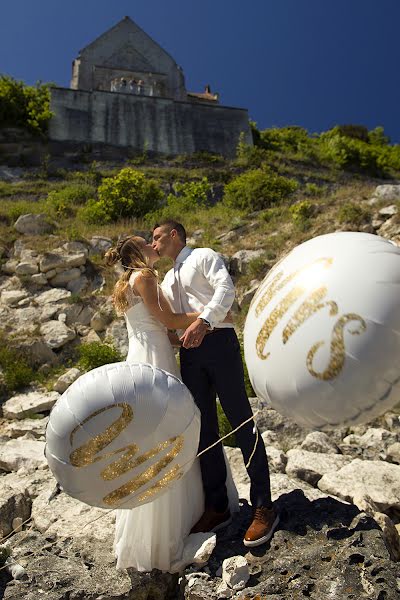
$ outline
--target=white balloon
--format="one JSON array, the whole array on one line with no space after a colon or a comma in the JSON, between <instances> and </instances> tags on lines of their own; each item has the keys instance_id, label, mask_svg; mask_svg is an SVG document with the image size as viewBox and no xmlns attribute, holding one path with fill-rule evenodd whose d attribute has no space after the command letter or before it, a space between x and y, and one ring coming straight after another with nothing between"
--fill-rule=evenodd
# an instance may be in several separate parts
<instances>
[{"instance_id":1,"label":"white balloon","mask_svg":"<svg viewBox=\"0 0 400 600\"><path fill-rule=\"evenodd\" d=\"M46 432L46 458L55 477L66 493L90 505L106 508L132 508L152 501L167 490L188 471L197 454L200 429L200 414L187 387L179 379L163 370L147 364L119 362L102 366L83 375L73 383L57 402L51 412Z\"/></svg>"},{"instance_id":2,"label":"white balloon","mask_svg":"<svg viewBox=\"0 0 400 600\"><path fill-rule=\"evenodd\" d=\"M374 235L355 232L338 232L317 237L298 246L274 266L260 285L249 309L244 330L244 352L250 379L257 396L269 403L277 410L302 426L321 430L366 422L384 413L400 401L400 248L388 240Z\"/></svg>"}]
</instances>

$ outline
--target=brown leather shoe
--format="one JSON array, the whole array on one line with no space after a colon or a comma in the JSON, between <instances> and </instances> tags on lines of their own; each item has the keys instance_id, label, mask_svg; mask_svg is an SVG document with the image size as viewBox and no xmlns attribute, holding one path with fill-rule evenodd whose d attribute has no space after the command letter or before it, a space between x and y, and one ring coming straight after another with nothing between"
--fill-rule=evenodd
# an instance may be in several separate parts
<instances>
[{"instance_id":1,"label":"brown leather shoe","mask_svg":"<svg viewBox=\"0 0 400 600\"><path fill-rule=\"evenodd\" d=\"M211 508L207 508L197 523L192 528L190 533L194 533L214 531L214 532L228 525L232 520L231 514L229 508L224 512L217 512Z\"/></svg>"},{"instance_id":2,"label":"brown leather shoe","mask_svg":"<svg viewBox=\"0 0 400 600\"><path fill-rule=\"evenodd\" d=\"M279 515L273 507L269 509L265 507L259 507L254 510L253 516L253 520L246 533L243 542L246 547L255 547L267 542L271 537L279 521Z\"/></svg>"}]
</instances>

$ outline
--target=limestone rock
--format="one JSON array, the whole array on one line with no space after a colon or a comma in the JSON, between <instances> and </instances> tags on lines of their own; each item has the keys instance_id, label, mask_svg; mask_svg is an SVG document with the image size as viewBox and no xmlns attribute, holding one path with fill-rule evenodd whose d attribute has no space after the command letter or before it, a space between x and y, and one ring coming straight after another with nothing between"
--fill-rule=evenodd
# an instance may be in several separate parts
<instances>
[{"instance_id":1,"label":"limestone rock","mask_svg":"<svg viewBox=\"0 0 400 600\"><path fill-rule=\"evenodd\" d=\"M233 255L230 260L230 271L233 275L242 274L246 273L249 262L255 259L262 257L264 254L264 250L260 249L261 250L240 250Z\"/></svg>"},{"instance_id":2,"label":"limestone rock","mask_svg":"<svg viewBox=\"0 0 400 600\"><path fill-rule=\"evenodd\" d=\"M47 280L46 276L42 273L35 273L37 274L33 274L31 278L32 283L33 283L38 286L42 286L47 285Z\"/></svg>"},{"instance_id":3,"label":"limestone rock","mask_svg":"<svg viewBox=\"0 0 400 600\"><path fill-rule=\"evenodd\" d=\"M25 494L15 490L7 485L2 484L2 478L0 478L0 505L0 539L5 536L6 536L14 529L13 524L14 520L19 517L24 521L30 516L31 502L30 498Z\"/></svg>"},{"instance_id":4,"label":"limestone rock","mask_svg":"<svg viewBox=\"0 0 400 600\"><path fill-rule=\"evenodd\" d=\"M18 276L23 275L33 275L38 273L38 266L37 261L36 261L30 260L32 261L23 261L18 264L15 270L15 272Z\"/></svg>"},{"instance_id":5,"label":"limestone rock","mask_svg":"<svg viewBox=\"0 0 400 600\"><path fill-rule=\"evenodd\" d=\"M384 447L397 441L397 436L388 430L383 428L370 428L362 435L351 434L343 439L343 443L353 445L359 446L363 448L374 448L381 451Z\"/></svg>"},{"instance_id":6,"label":"limestone rock","mask_svg":"<svg viewBox=\"0 0 400 600\"><path fill-rule=\"evenodd\" d=\"M121 320L116 320L108 327L105 333L105 339L109 339L113 344L117 350L121 353L123 357L126 357L128 352L128 346L129 344L128 335L125 322Z\"/></svg>"},{"instance_id":7,"label":"limestone rock","mask_svg":"<svg viewBox=\"0 0 400 600\"><path fill-rule=\"evenodd\" d=\"M63 243L62 249L66 251L67 253L72 254L84 254L88 257L89 249L89 244L86 244L82 242L76 241L71 241L64 244Z\"/></svg>"},{"instance_id":8,"label":"limestone rock","mask_svg":"<svg viewBox=\"0 0 400 600\"><path fill-rule=\"evenodd\" d=\"M41 272L45 273L51 270L58 269L66 270L70 269L84 265L86 261L86 257L85 253L80 253L72 254L66 253L61 250L56 250L56 251L45 253L40 261L40 268Z\"/></svg>"},{"instance_id":9,"label":"limestone rock","mask_svg":"<svg viewBox=\"0 0 400 600\"><path fill-rule=\"evenodd\" d=\"M61 394L65 392L72 383L80 376L81 372L78 368L71 368L66 372L58 378L53 387L55 391Z\"/></svg>"},{"instance_id":10,"label":"limestone rock","mask_svg":"<svg viewBox=\"0 0 400 600\"><path fill-rule=\"evenodd\" d=\"M1 267L1 269L4 273L9 274L14 274L19 263L19 260L15 259L10 259L5 262Z\"/></svg>"},{"instance_id":11,"label":"limestone rock","mask_svg":"<svg viewBox=\"0 0 400 600\"><path fill-rule=\"evenodd\" d=\"M55 349L59 348L63 346L75 338L76 336L75 332L69 328L62 322L53 320L46 323L42 324L40 328L40 332L44 339L46 343L51 349Z\"/></svg>"},{"instance_id":12,"label":"limestone rock","mask_svg":"<svg viewBox=\"0 0 400 600\"><path fill-rule=\"evenodd\" d=\"M107 250L112 247L113 242L110 238L99 236L93 236L90 240L91 249L89 250L90 255L97 254L104 255Z\"/></svg>"},{"instance_id":13,"label":"limestone rock","mask_svg":"<svg viewBox=\"0 0 400 600\"><path fill-rule=\"evenodd\" d=\"M393 204L388 206L384 207L379 210L379 216L384 218L388 218L393 216L398 213L398 209L397 205ZM400 195L399 198L400 200Z\"/></svg>"},{"instance_id":14,"label":"limestone rock","mask_svg":"<svg viewBox=\"0 0 400 600\"><path fill-rule=\"evenodd\" d=\"M395 442L388 447L387 450L386 460L390 462L395 463L400 465L400 442Z\"/></svg>"},{"instance_id":15,"label":"limestone rock","mask_svg":"<svg viewBox=\"0 0 400 600\"><path fill-rule=\"evenodd\" d=\"M374 192L373 197L374 197L380 200L384 200L390 202L397 201L395 200L400 200L400 185L385 184L377 186Z\"/></svg>"},{"instance_id":16,"label":"limestone rock","mask_svg":"<svg viewBox=\"0 0 400 600\"><path fill-rule=\"evenodd\" d=\"M68 282L66 286L69 291L74 294L79 294L85 291L87 288L89 284L89 279L84 275L83 275L79 277L78 278Z\"/></svg>"},{"instance_id":17,"label":"limestone rock","mask_svg":"<svg viewBox=\"0 0 400 600\"><path fill-rule=\"evenodd\" d=\"M250 577L249 569L247 561L245 557L240 555L228 558L223 561L222 572L222 579L232 590L243 590Z\"/></svg>"},{"instance_id":18,"label":"limestone rock","mask_svg":"<svg viewBox=\"0 0 400 600\"><path fill-rule=\"evenodd\" d=\"M36 296L35 299L36 304L40 306L44 306L51 303L59 303L66 300L71 296L71 292L60 288L51 289L41 293Z\"/></svg>"},{"instance_id":19,"label":"limestone rock","mask_svg":"<svg viewBox=\"0 0 400 600\"><path fill-rule=\"evenodd\" d=\"M13 420L5 424L2 429L2 435L6 437L15 438L24 436L28 433L32 435L36 438L42 438L45 436L46 426L48 421L48 417L44 417L42 418Z\"/></svg>"},{"instance_id":20,"label":"limestone rock","mask_svg":"<svg viewBox=\"0 0 400 600\"><path fill-rule=\"evenodd\" d=\"M71 268L73 269L64 270L59 273L57 273L55 277L49 279L49 284L55 287L63 287L74 280L80 278L81 273L79 268Z\"/></svg>"},{"instance_id":21,"label":"limestone rock","mask_svg":"<svg viewBox=\"0 0 400 600\"><path fill-rule=\"evenodd\" d=\"M271 473L284 473L286 466L287 462L287 458L285 454L280 450L272 446L266 446L266 451L268 459L269 468Z\"/></svg>"},{"instance_id":22,"label":"limestone rock","mask_svg":"<svg viewBox=\"0 0 400 600\"><path fill-rule=\"evenodd\" d=\"M14 228L20 233L28 235L40 235L50 233L54 230L54 225L48 222L46 215L42 214L26 214L20 216L14 224Z\"/></svg>"},{"instance_id":23,"label":"limestone rock","mask_svg":"<svg viewBox=\"0 0 400 600\"><path fill-rule=\"evenodd\" d=\"M304 450L311 452L315 452L329 454L335 454L340 453L340 449L337 445L326 433L318 431L313 431L306 436L300 447L303 451Z\"/></svg>"},{"instance_id":24,"label":"limestone rock","mask_svg":"<svg viewBox=\"0 0 400 600\"><path fill-rule=\"evenodd\" d=\"M58 494L48 502L54 488L55 480L48 482L47 487L43 489L33 501L32 508L32 517L35 523L35 528L42 533L46 532L47 536L54 535L60 538L73 537L75 540L79 538L82 544L94 540L109 544L114 535L115 513L100 508L92 507L71 497L63 492ZM89 523L98 517L102 517L93 525Z\"/></svg>"},{"instance_id":25,"label":"limestone rock","mask_svg":"<svg viewBox=\"0 0 400 600\"><path fill-rule=\"evenodd\" d=\"M400 509L400 466L382 461L373 461L356 459L349 464L341 468L337 473L331 472L324 475L318 483L319 489L329 494L332 494L347 501L352 502L355 495L360 494L364 494L369 495L380 511L385 512L391 508Z\"/></svg>"},{"instance_id":26,"label":"limestone rock","mask_svg":"<svg viewBox=\"0 0 400 600\"><path fill-rule=\"evenodd\" d=\"M59 394L55 392L39 391L32 391L25 394L19 394L14 396L5 402L2 406L3 412L3 416L8 419L23 419L27 417L27 415L45 412L49 411L59 397Z\"/></svg>"},{"instance_id":27,"label":"limestone rock","mask_svg":"<svg viewBox=\"0 0 400 600\"><path fill-rule=\"evenodd\" d=\"M99 332L104 331L112 320L111 316L105 311L99 310L93 316L90 322L90 325L94 331Z\"/></svg>"},{"instance_id":28,"label":"limestone rock","mask_svg":"<svg viewBox=\"0 0 400 600\"><path fill-rule=\"evenodd\" d=\"M25 290L21 289L21 290L2 291L1 296L1 302L7 305L11 306L15 306L22 300L28 297L29 293Z\"/></svg>"},{"instance_id":29,"label":"limestone rock","mask_svg":"<svg viewBox=\"0 0 400 600\"><path fill-rule=\"evenodd\" d=\"M47 461L44 455L44 451L45 443L42 441L32 440L25 437L23 438L13 439L2 443L2 451L0 457L0 469L8 472L17 471L23 467L30 471L38 468L47 468Z\"/></svg>"},{"instance_id":30,"label":"limestone rock","mask_svg":"<svg viewBox=\"0 0 400 600\"><path fill-rule=\"evenodd\" d=\"M286 467L286 472L289 476L304 480L311 485L315 485L325 473L335 472L342 467L351 462L351 458L346 456L335 454L323 454L316 452L312 452L296 449L292 449L287 452L288 461Z\"/></svg>"},{"instance_id":31,"label":"limestone rock","mask_svg":"<svg viewBox=\"0 0 400 600\"><path fill-rule=\"evenodd\" d=\"M254 279L251 283L250 287L242 294L238 297L238 301L240 308L242 308L250 304L252 300L260 285L260 281Z\"/></svg>"}]
</instances>

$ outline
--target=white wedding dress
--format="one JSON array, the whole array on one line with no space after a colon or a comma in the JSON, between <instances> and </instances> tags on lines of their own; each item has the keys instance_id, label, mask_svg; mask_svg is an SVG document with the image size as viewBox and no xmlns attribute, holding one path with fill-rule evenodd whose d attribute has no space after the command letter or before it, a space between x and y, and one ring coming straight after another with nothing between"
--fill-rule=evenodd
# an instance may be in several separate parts
<instances>
[{"instance_id":1,"label":"white wedding dress","mask_svg":"<svg viewBox=\"0 0 400 600\"><path fill-rule=\"evenodd\" d=\"M197 458L188 473L174 484L173 488L151 502L133 509L116 509L116 528L114 545L118 569L132 567L139 571L150 571L154 568L164 571L178 572L193 562L204 563L204 553L211 553L215 545L215 534L210 533L189 534L192 527L204 512L204 497L199 460ZM129 349L126 361L148 363L180 377L179 371L173 350L168 338L166 328L156 319L150 313L140 297L133 294L132 288L128 287L130 306L125 315L129 339ZM238 495L227 463L227 487L231 512L238 511ZM130 279L131 286L137 273L133 273Z\"/></svg>"}]
</instances>

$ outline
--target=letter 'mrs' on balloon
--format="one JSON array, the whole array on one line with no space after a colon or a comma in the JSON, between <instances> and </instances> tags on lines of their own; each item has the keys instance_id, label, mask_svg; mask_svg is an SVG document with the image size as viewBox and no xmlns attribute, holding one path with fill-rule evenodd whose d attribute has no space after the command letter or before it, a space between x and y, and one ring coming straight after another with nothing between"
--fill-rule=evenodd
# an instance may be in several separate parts
<instances>
[{"instance_id":1,"label":"letter 'mrs' on balloon","mask_svg":"<svg viewBox=\"0 0 400 600\"><path fill-rule=\"evenodd\" d=\"M307 356L307 367L312 376L325 381L333 379L339 374L343 367L345 359L344 328L348 323L356 321L361 326L357 329L348 329L348 333L352 335L358 335L362 333L366 330L366 324L363 318L355 314L345 314L336 322L333 328L330 346L330 358L329 363L326 368L321 372L317 372L313 367L313 361L316 353L326 342L320 341L313 345Z\"/></svg>"}]
</instances>

